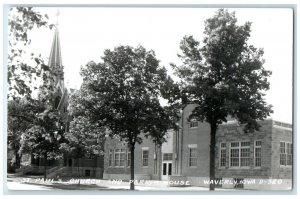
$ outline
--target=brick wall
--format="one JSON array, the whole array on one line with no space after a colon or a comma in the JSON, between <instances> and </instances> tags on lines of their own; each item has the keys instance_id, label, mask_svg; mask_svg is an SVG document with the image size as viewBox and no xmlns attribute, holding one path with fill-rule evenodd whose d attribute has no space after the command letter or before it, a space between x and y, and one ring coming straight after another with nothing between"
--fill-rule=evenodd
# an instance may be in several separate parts
<instances>
[{"instance_id":1,"label":"brick wall","mask_svg":"<svg viewBox=\"0 0 300 199\"><path fill-rule=\"evenodd\" d=\"M190 128L189 125L188 118L192 111L197 105L191 104L186 106L183 112L183 123L182 127L183 131L182 150L182 175L189 176L199 176L204 177L209 176L209 152L210 128L207 123L202 123L198 122L198 128ZM197 144L197 167L189 167L189 145L194 145Z\"/></svg>"},{"instance_id":2,"label":"brick wall","mask_svg":"<svg viewBox=\"0 0 300 199\"><path fill-rule=\"evenodd\" d=\"M292 178L292 167L290 166L281 166L280 163L280 142L287 142L292 143L292 130L287 128L282 127L275 125L273 125L272 131L273 135L272 140L272 160L271 158L272 164L271 170L272 172L272 177L281 179Z\"/></svg>"},{"instance_id":3,"label":"brick wall","mask_svg":"<svg viewBox=\"0 0 300 199\"><path fill-rule=\"evenodd\" d=\"M159 179L159 169L161 162L160 148L156 147L152 140L144 138L142 144L137 144L136 143L134 157L135 155L134 161L134 165L135 165L134 169L135 175L140 175L145 176L146 179L148 175L150 179ZM104 176L114 176L112 175L106 175L109 174L123 174L128 176L130 173L130 167L127 166L127 151L130 151L129 150L126 143L122 142L121 143L118 139L114 139L108 138L105 144L104 170ZM125 164L125 166L121 167L117 167L113 166L109 167L108 165L109 159L109 149L125 149L126 153ZM142 166L142 148L145 148L143 147L148 147L149 152L148 165L147 167ZM156 154L156 157L153 155Z\"/></svg>"},{"instance_id":4,"label":"brick wall","mask_svg":"<svg viewBox=\"0 0 300 199\"><path fill-rule=\"evenodd\" d=\"M267 178L271 176L271 151L272 129L271 120L266 120L268 121L261 122L261 126L260 131L256 131L253 133L246 134L243 130L243 126L239 126L237 123L222 125L220 125L217 132L216 145L216 168L216 177L238 177L242 178L251 177ZM234 142L246 141L250 141L250 165L247 167L242 167L236 168L230 167L230 142ZM262 141L261 151L262 149L261 156L261 167L255 167L254 158L254 141ZM226 166L222 168L220 166L220 142L226 143Z\"/></svg>"},{"instance_id":5,"label":"brick wall","mask_svg":"<svg viewBox=\"0 0 300 199\"><path fill-rule=\"evenodd\" d=\"M288 179L292 177L292 166L279 166L280 150L280 141L288 142L292 142L292 132L289 124L281 124L285 127L279 127L273 124L279 123L272 120L265 120L259 122L261 126L259 131L254 131L256 132L247 134L243 131L244 126L240 125L236 122L230 122L219 126L216 137L216 146L215 163L216 177L220 178L224 177L251 178L263 179L267 178ZM182 164L182 175L186 176L201 177L209 177L209 152L210 132L209 123L198 123L198 128L190 128L188 118L192 111L197 105L193 104L189 104L184 108L183 115L183 123L182 120L180 126L182 129L182 160L178 159L178 164ZM230 149L230 142L240 142L243 141L250 141L250 165L246 167L230 167L229 163ZM255 141L262 141L261 152L261 167L255 167L254 157L254 145ZM189 161L189 145L197 145L197 167L189 167L188 163ZM226 142L226 166L221 169L219 159L220 153L220 142Z\"/></svg>"},{"instance_id":6,"label":"brick wall","mask_svg":"<svg viewBox=\"0 0 300 199\"><path fill-rule=\"evenodd\" d=\"M55 176L59 175L61 177L67 178L65 177L74 178L95 178L102 179L103 175L103 170L102 168L88 167L78 167L80 168L72 167L63 167L61 171L60 169L58 173L55 173ZM86 176L86 170L90 170L90 176Z\"/></svg>"},{"instance_id":7,"label":"brick wall","mask_svg":"<svg viewBox=\"0 0 300 199\"><path fill-rule=\"evenodd\" d=\"M288 166L279 166L280 150L280 141L292 142L292 132L290 128L276 127L273 120L260 121L260 130L253 133L246 134L243 130L244 126L240 125L236 122L230 122L219 126L216 137L216 145L215 164L216 178L231 179L235 178L256 179L267 179L271 178L280 179L291 179L292 175L292 168ZM192 111L197 105L189 104L184 109L182 115L182 119L179 123L180 130L174 133L173 140L169 141L173 144L173 152L177 156L173 155L173 168L172 175L187 177L198 185L203 185L203 179L209 178L209 163L210 127L208 123L204 123L198 122L198 126L191 128L188 118ZM149 139L144 139L141 145L137 144L135 150L135 175L148 179L160 179L162 163L161 149L155 146L153 142ZM246 167L236 167L234 168L230 166L230 142L240 142L243 141L250 141L250 164ZM108 167L109 149L126 149L127 155L127 145L117 139L112 139L108 138L105 144L104 176L119 176L123 175L122 179L127 179L130 173L130 167L125 166L121 168L112 167ZM254 160L254 145L255 141L261 141L261 166L256 168ZM226 160L225 167L221 168L219 160L220 152L220 143L226 143ZM196 166L191 167L189 164L189 147L196 147L197 161ZM149 163L148 167L142 167L142 147L149 147ZM156 153L156 159L153 158Z\"/></svg>"}]
</instances>

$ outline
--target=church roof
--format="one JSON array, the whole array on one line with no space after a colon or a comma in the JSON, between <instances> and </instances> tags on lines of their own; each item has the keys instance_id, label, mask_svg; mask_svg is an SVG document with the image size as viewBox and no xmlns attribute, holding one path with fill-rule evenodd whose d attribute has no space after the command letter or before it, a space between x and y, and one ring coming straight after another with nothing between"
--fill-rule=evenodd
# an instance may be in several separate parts
<instances>
[{"instance_id":1,"label":"church roof","mask_svg":"<svg viewBox=\"0 0 300 199\"><path fill-rule=\"evenodd\" d=\"M48 66L51 68L59 67L63 67L62 66L61 49L60 46L59 31L57 27L56 28L55 32L51 49L50 53Z\"/></svg>"}]
</instances>

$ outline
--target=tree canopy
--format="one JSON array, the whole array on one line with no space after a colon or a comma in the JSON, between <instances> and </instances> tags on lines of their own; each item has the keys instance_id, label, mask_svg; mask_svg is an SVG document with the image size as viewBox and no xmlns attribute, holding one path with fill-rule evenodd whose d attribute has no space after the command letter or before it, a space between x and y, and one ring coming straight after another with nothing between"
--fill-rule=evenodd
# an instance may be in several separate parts
<instances>
[{"instance_id":1,"label":"tree canopy","mask_svg":"<svg viewBox=\"0 0 300 199\"><path fill-rule=\"evenodd\" d=\"M22 155L20 150L21 146L20 142L23 134L29 129L34 122L33 118L34 118L35 114L37 111L37 107L36 107L29 101L24 98L23 99L17 98L13 100L8 101L8 118L7 122L8 130L8 148L14 152L14 156L13 161L11 164L15 164L16 168L20 168L20 159Z\"/></svg>"},{"instance_id":2,"label":"tree canopy","mask_svg":"<svg viewBox=\"0 0 300 199\"><path fill-rule=\"evenodd\" d=\"M194 116L197 116L199 120L219 124L227 121L228 115L239 120L242 124L246 124L245 129L248 132L252 132L259 127L257 120L262 120L268 116L272 111L271 106L267 104L264 98L265 94L264 92L269 89L268 77L271 75L271 71L266 70L263 66L264 62L263 55L263 49L258 49L247 43L250 36L251 29L250 28L252 23L248 22L241 26L237 25L237 20L234 12L230 13L226 10L220 9L215 16L205 21L205 36L202 45L191 36L185 36L179 45L182 52L179 56L184 64L179 66L173 65L177 74L182 80L182 91L187 97L190 102L194 102L199 105L194 112Z\"/></svg>"},{"instance_id":3,"label":"tree canopy","mask_svg":"<svg viewBox=\"0 0 300 199\"><path fill-rule=\"evenodd\" d=\"M85 115L84 117L84 110L80 108L80 102L81 94L80 89L79 91L75 91L71 94L69 104L70 113L69 114L69 129L64 135L66 142L61 144L60 148L67 153L75 158L91 157L95 157L103 154L103 150L105 138L105 128L96 124L97 123L91 123Z\"/></svg>"},{"instance_id":4,"label":"tree canopy","mask_svg":"<svg viewBox=\"0 0 300 199\"><path fill-rule=\"evenodd\" d=\"M44 27L52 29L54 25L48 23L48 17L46 14L44 15L36 11L31 7L11 7L9 10L9 23L8 21L9 29L8 52L8 72L7 76L8 80L8 90L9 88L8 97L11 98L22 97L24 96L31 100L31 95L33 90L38 89L36 82L38 82L40 78L50 78L43 75L42 70L46 67L48 67L44 64L44 60L41 55L26 51L26 47L31 44L30 31L36 28L40 28Z\"/></svg>"},{"instance_id":5,"label":"tree canopy","mask_svg":"<svg viewBox=\"0 0 300 199\"><path fill-rule=\"evenodd\" d=\"M258 120L263 120L272 113L272 106L267 104L264 97L265 91L269 89L268 77L271 75L271 71L266 70L263 66L264 62L263 55L263 49L258 49L253 46L248 44L251 30L251 23L247 22L243 25L238 25L234 12L230 13L225 9L219 9L213 17L206 20L205 23L204 38L202 43L194 39L193 36L185 36L179 45L182 52L179 57L182 61L182 65L172 65L181 80L180 86L181 90L181 97L188 102L198 104L190 116L202 121L209 122L211 129L210 152L210 178L214 180L215 160L215 136L218 126L222 123L227 121L228 117L237 119L239 123L245 124L244 129L246 133L253 132L259 129L259 125ZM210 184L210 189L214 190L214 184Z\"/></svg>"},{"instance_id":6,"label":"tree canopy","mask_svg":"<svg viewBox=\"0 0 300 199\"><path fill-rule=\"evenodd\" d=\"M61 143L65 142L64 136L66 125L63 116L58 109L51 104L43 102L46 100L36 100L32 99L29 101L33 109L32 114L30 120L31 120L26 129L21 135L20 144L20 153L27 152L33 154L35 158L44 158L44 165L45 169L44 174L44 179L46 179L46 171L48 160L58 159L62 157L62 152L60 149ZM18 143L18 140L13 141Z\"/></svg>"},{"instance_id":7,"label":"tree canopy","mask_svg":"<svg viewBox=\"0 0 300 199\"><path fill-rule=\"evenodd\" d=\"M85 111L89 113L86 115L92 115L92 120L108 127L112 133L117 135L125 141L130 143L141 142L142 138L138 135L151 136L155 142L160 143L164 141L162 132L167 130L171 125L169 115L161 105L158 98L167 78L166 72L165 68L159 66L159 61L156 59L153 51L147 51L141 46L134 48L127 46L120 46L112 50L105 50L102 63L97 64L92 61L82 68L81 73L83 80L82 90L85 90L84 103Z\"/></svg>"},{"instance_id":8,"label":"tree canopy","mask_svg":"<svg viewBox=\"0 0 300 199\"><path fill-rule=\"evenodd\" d=\"M106 134L112 137L116 136L121 140L127 142L131 152L131 179L134 180L134 148L136 143L142 143L144 138L151 138L157 144L162 144L165 140L165 135L167 131L174 123L173 116L169 110L160 105L159 97L163 95L162 92L170 78L167 76L165 68L159 65L159 61L156 59L154 51L148 51L140 45L136 48L128 46L119 46L111 50L105 50L101 63L90 62L80 70L83 78L83 84L81 88L82 96L80 103L76 106L83 108L85 117L88 117L91 122L107 128ZM134 189L133 182L130 189Z\"/></svg>"}]
</instances>

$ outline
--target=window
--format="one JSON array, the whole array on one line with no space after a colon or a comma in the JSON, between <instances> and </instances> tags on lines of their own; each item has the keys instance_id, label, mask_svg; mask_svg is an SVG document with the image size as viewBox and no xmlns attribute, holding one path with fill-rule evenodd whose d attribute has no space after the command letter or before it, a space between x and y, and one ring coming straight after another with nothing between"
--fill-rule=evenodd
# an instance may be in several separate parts
<instances>
[{"instance_id":1,"label":"window","mask_svg":"<svg viewBox=\"0 0 300 199\"><path fill-rule=\"evenodd\" d=\"M128 149L127 156L127 167L130 167L131 165L131 153Z\"/></svg>"},{"instance_id":2,"label":"window","mask_svg":"<svg viewBox=\"0 0 300 199\"><path fill-rule=\"evenodd\" d=\"M230 146L230 166L233 167L238 167L239 165L239 144L241 143L237 142L232 142Z\"/></svg>"},{"instance_id":3,"label":"window","mask_svg":"<svg viewBox=\"0 0 300 199\"><path fill-rule=\"evenodd\" d=\"M286 165L286 157L285 146L285 142L280 142L280 165Z\"/></svg>"},{"instance_id":4,"label":"window","mask_svg":"<svg viewBox=\"0 0 300 199\"><path fill-rule=\"evenodd\" d=\"M241 142L240 157L240 165L241 167L246 166L250 166L250 142Z\"/></svg>"},{"instance_id":5,"label":"window","mask_svg":"<svg viewBox=\"0 0 300 199\"><path fill-rule=\"evenodd\" d=\"M292 164L292 143L280 142L280 165L287 166L285 165L291 166Z\"/></svg>"},{"instance_id":6,"label":"window","mask_svg":"<svg viewBox=\"0 0 300 199\"><path fill-rule=\"evenodd\" d=\"M149 162L149 151L147 150L142 150L142 165L143 167L147 167Z\"/></svg>"},{"instance_id":7,"label":"window","mask_svg":"<svg viewBox=\"0 0 300 199\"><path fill-rule=\"evenodd\" d=\"M125 149L121 149L120 162L120 166L125 166L125 156L126 158L125 153Z\"/></svg>"},{"instance_id":8,"label":"window","mask_svg":"<svg viewBox=\"0 0 300 199\"><path fill-rule=\"evenodd\" d=\"M254 156L254 163L255 167L261 167L261 157L262 153L261 146L262 145L261 141L255 141Z\"/></svg>"},{"instance_id":9,"label":"window","mask_svg":"<svg viewBox=\"0 0 300 199\"><path fill-rule=\"evenodd\" d=\"M125 166L125 150L123 149L115 149L114 160L114 164L115 162L114 166L119 167Z\"/></svg>"},{"instance_id":10,"label":"window","mask_svg":"<svg viewBox=\"0 0 300 199\"><path fill-rule=\"evenodd\" d=\"M287 165L292 165L292 144L290 143L285 144L287 145L287 151L286 149L287 153Z\"/></svg>"},{"instance_id":11,"label":"window","mask_svg":"<svg viewBox=\"0 0 300 199\"><path fill-rule=\"evenodd\" d=\"M114 166L120 166L120 149L115 149L114 158Z\"/></svg>"},{"instance_id":12,"label":"window","mask_svg":"<svg viewBox=\"0 0 300 199\"><path fill-rule=\"evenodd\" d=\"M168 161L168 160L172 160L172 155L174 154L170 153L164 153L163 156L163 160Z\"/></svg>"},{"instance_id":13,"label":"window","mask_svg":"<svg viewBox=\"0 0 300 199\"><path fill-rule=\"evenodd\" d=\"M246 142L231 142L230 145L230 166L233 167L241 167L250 166L250 142L248 141Z\"/></svg>"},{"instance_id":14,"label":"window","mask_svg":"<svg viewBox=\"0 0 300 199\"><path fill-rule=\"evenodd\" d=\"M109 167L113 166L113 150L111 149L109 149L109 161L108 165Z\"/></svg>"},{"instance_id":15,"label":"window","mask_svg":"<svg viewBox=\"0 0 300 199\"><path fill-rule=\"evenodd\" d=\"M191 121L190 124L190 128L197 128L198 126L198 121Z\"/></svg>"},{"instance_id":16,"label":"window","mask_svg":"<svg viewBox=\"0 0 300 199\"><path fill-rule=\"evenodd\" d=\"M196 167L197 165L197 148L195 147L191 147L193 148L189 148L189 167Z\"/></svg>"},{"instance_id":17,"label":"window","mask_svg":"<svg viewBox=\"0 0 300 199\"><path fill-rule=\"evenodd\" d=\"M59 97L58 95L55 99L55 106L57 109L60 102L61 98L60 95Z\"/></svg>"},{"instance_id":18,"label":"window","mask_svg":"<svg viewBox=\"0 0 300 199\"><path fill-rule=\"evenodd\" d=\"M220 158L219 163L220 161L220 167L225 167L226 165L226 143L221 143L220 146Z\"/></svg>"}]
</instances>

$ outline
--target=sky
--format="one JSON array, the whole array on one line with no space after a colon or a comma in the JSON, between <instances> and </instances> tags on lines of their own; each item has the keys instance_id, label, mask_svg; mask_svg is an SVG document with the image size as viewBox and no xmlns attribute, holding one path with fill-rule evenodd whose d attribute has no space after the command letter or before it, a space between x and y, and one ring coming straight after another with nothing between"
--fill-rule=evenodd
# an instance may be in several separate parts
<instances>
[{"instance_id":1,"label":"sky","mask_svg":"<svg viewBox=\"0 0 300 199\"><path fill-rule=\"evenodd\" d=\"M112 49L119 45L129 45L135 47L142 45L148 50L153 49L162 65L168 69L168 73L172 75L173 71L171 70L170 63L180 63L176 55L180 53L179 46L180 42L185 35L192 35L202 43L204 27L204 21L208 18L212 17L217 9L209 8L134 8L68 7L58 8L58 7L34 8L41 13L49 16L50 22L55 23L58 19L62 54L62 61L65 68L65 82L69 88L79 88L82 81L79 73L80 67L86 64L90 61L100 62L105 49ZM258 48L264 48L265 68L274 72L269 79L270 83L270 90L266 92L266 102L273 105L274 114L272 114L272 119L284 122L292 123L292 100L293 38L293 14L292 9L238 8L228 10L235 11L238 20L238 24L243 24L247 21L252 21L251 36L248 42ZM45 58L49 57L54 32L44 28L36 29L29 33L32 42L28 50L39 53ZM55 15L59 8L60 13L57 19Z\"/></svg>"}]
</instances>

